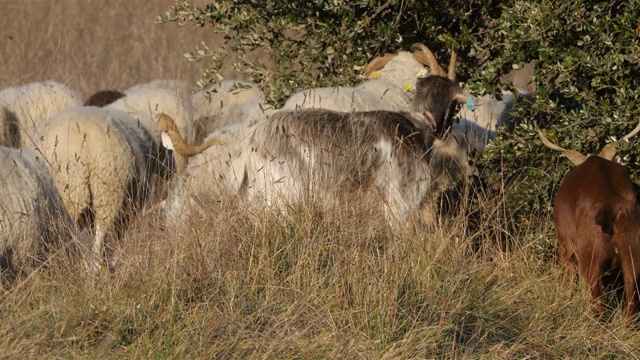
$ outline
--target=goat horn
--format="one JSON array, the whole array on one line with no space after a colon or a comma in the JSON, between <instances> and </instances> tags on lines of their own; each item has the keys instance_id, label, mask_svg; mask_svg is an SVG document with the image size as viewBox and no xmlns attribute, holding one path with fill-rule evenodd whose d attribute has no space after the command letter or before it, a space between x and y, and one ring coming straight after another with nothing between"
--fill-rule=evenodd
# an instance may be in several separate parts
<instances>
[{"instance_id":1,"label":"goat horn","mask_svg":"<svg viewBox=\"0 0 640 360\"><path fill-rule=\"evenodd\" d=\"M606 144L603 148L598 155L603 158L612 161L615 157L617 150L617 149L614 145L610 144Z\"/></svg>"},{"instance_id":2,"label":"goat horn","mask_svg":"<svg viewBox=\"0 0 640 360\"><path fill-rule=\"evenodd\" d=\"M628 134L624 136L621 140L626 140L628 141L631 137L635 136L639 131L640 133L640 121L637 126Z\"/></svg>"},{"instance_id":3,"label":"goat horn","mask_svg":"<svg viewBox=\"0 0 640 360\"><path fill-rule=\"evenodd\" d=\"M603 148L598 155L608 160L613 161L614 158L616 154L617 150L616 146L613 144L606 144ZM632 131L619 140L618 141L618 142L624 140L628 141L631 137L635 136L639 131L640 133L640 122Z\"/></svg>"},{"instance_id":4,"label":"goat horn","mask_svg":"<svg viewBox=\"0 0 640 360\"><path fill-rule=\"evenodd\" d=\"M565 149L555 144L551 143L540 129L538 129L537 132L543 144L547 147L553 150L561 151L563 155L569 159L575 166L579 165L585 161L588 157L574 150Z\"/></svg>"},{"instance_id":5,"label":"goat horn","mask_svg":"<svg viewBox=\"0 0 640 360\"><path fill-rule=\"evenodd\" d=\"M456 65L457 55L457 51L454 49L452 49L451 54L450 62L448 70L448 78L451 80L455 80Z\"/></svg>"},{"instance_id":6,"label":"goat horn","mask_svg":"<svg viewBox=\"0 0 640 360\"><path fill-rule=\"evenodd\" d=\"M428 66L432 74L437 75L443 76L446 74L440 65L437 61L433 53L428 47L421 43L414 44L414 48L418 49L419 51L414 52L414 58L419 62L424 65Z\"/></svg>"},{"instance_id":7,"label":"goat horn","mask_svg":"<svg viewBox=\"0 0 640 360\"><path fill-rule=\"evenodd\" d=\"M396 54L386 53L384 56L375 58L363 68L363 71L364 75L370 75L374 72L378 70L380 70L392 59L396 56Z\"/></svg>"},{"instance_id":8,"label":"goat horn","mask_svg":"<svg viewBox=\"0 0 640 360\"><path fill-rule=\"evenodd\" d=\"M168 134L173 144L175 151L180 155L186 158L199 154L208 148L214 145L221 145L224 143L216 137L210 138L201 145L192 145L185 142L178 130L173 119L169 116L163 113L156 116L160 129Z\"/></svg>"}]
</instances>

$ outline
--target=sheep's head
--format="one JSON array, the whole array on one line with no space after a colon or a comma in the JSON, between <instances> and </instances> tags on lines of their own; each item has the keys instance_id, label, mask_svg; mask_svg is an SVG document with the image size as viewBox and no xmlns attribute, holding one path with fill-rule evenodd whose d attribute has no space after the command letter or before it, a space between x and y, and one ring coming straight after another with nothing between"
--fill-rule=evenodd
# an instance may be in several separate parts
<instances>
[{"instance_id":1,"label":"sheep's head","mask_svg":"<svg viewBox=\"0 0 640 360\"><path fill-rule=\"evenodd\" d=\"M216 137L209 138L202 144L198 145L194 145L186 143L180 133L173 119L169 116L163 113L156 115L156 120L158 121L158 125L161 131L162 145L166 148L174 151L185 158L189 158L202 152L213 145L223 145L224 143Z\"/></svg>"}]
</instances>

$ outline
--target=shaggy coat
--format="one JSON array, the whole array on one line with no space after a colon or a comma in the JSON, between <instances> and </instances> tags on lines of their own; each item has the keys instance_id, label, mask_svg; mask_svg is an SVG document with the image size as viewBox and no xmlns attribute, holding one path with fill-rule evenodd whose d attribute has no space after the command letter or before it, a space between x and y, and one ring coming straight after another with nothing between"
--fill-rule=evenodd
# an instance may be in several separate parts
<instances>
[{"instance_id":1,"label":"shaggy coat","mask_svg":"<svg viewBox=\"0 0 640 360\"><path fill-rule=\"evenodd\" d=\"M270 119L257 125L248 139L248 160L245 176L238 180L239 192L245 192L250 202L265 201L268 207L282 210L300 198L324 203L328 208L348 193L358 190L376 191L388 209L387 214L402 221L406 220L412 210L418 209L432 185L427 158L434 139L433 134L435 130L432 123L420 113L410 113L381 111L342 113L320 110L302 110L294 112L279 112Z\"/></svg>"},{"instance_id":2,"label":"shaggy coat","mask_svg":"<svg viewBox=\"0 0 640 360\"><path fill-rule=\"evenodd\" d=\"M145 127L148 133L150 133L157 144L161 144L161 132L152 118L159 113L165 113L172 117L175 121L180 133L184 136L186 141L190 142L194 142L193 118L194 114L192 105L174 92L166 89L141 89L134 92L129 93L124 97L106 106L107 109L115 109L126 112L138 119L142 119L138 122ZM182 157L176 156L172 161L177 172L182 172L186 167L187 160Z\"/></svg>"},{"instance_id":3,"label":"shaggy coat","mask_svg":"<svg viewBox=\"0 0 640 360\"><path fill-rule=\"evenodd\" d=\"M0 145L0 268L16 270L37 261L43 260L51 246L69 241L75 228L70 216L63 203L43 158L37 153L21 149L10 149Z\"/></svg>"},{"instance_id":4,"label":"shaggy coat","mask_svg":"<svg viewBox=\"0 0 640 360\"><path fill-rule=\"evenodd\" d=\"M407 84L414 84L418 74L425 72L424 64L418 61L412 52L401 51L384 65L382 69L373 72L374 76L369 75L368 79L353 87L330 87L309 89L293 94L284 105L282 109L291 109L319 108L345 112L379 110L408 111L412 108L413 95L404 89Z\"/></svg>"},{"instance_id":5,"label":"shaggy coat","mask_svg":"<svg viewBox=\"0 0 640 360\"><path fill-rule=\"evenodd\" d=\"M76 92L65 85L52 81L45 82L35 82L27 84L14 88L8 88L0 91L0 106L5 107L9 114L5 119L16 120L19 126L19 147L26 148L31 148L38 135L36 129L50 117L62 110L72 107L81 105L82 101L80 97Z\"/></svg>"},{"instance_id":6,"label":"shaggy coat","mask_svg":"<svg viewBox=\"0 0 640 360\"><path fill-rule=\"evenodd\" d=\"M303 199L310 199L327 207L335 206L345 194L369 194L383 206L388 219L404 222L421 208L440 187L433 177L429 159L432 146L437 136L447 132L460 97L464 97L462 90L456 83L444 77L430 76L418 80L413 112L374 111L347 113L324 110L282 110L250 127L242 141L235 144L217 159L207 156L208 160L220 162L222 168L201 178L215 184L216 192L239 195L251 204L263 204L274 210L285 211L290 204ZM190 204L189 197L203 195L200 189L212 187L188 183L189 179L182 178L172 192L169 203L174 213L181 211L175 204ZM185 172L193 174L198 169ZM217 152L217 146L211 150Z\"/></svg>"},{"instance_id":7,"label":"shaggy coat","mask_svg":"<svg viewBox=\"0 0 640 360\"><path fill-rule=\"evenodd\" d=\"M272 112L271 107L266 104L261 90L256 83L236 80L226 80L219 83L211 84L192 95L191 100L195 111L194 130L196 143L202 142L211 132L229 125L243 123L247 124L258 121Z\"/></svg>"},{"instance_id":8,"label":"shaggy coat","mask_svg":"<svg viewBox=\"0 0 640 360\"><path fill-rule=\"evenodd\" d=\"M81 225L95 227L95 236L92 250L97 260L101 257L105 240L108 234L119 235L120 225L128 216L132 207L143 201L147 196L149 183L155 172L162 170L162 166L157 164L158 145L140 121L126 113L114 109L91 107L76 107L61 112L52 118L39 129L40 137L37 147L47 161L54 180L63 200L73 219Z\"/></svg>"}]
</instances>

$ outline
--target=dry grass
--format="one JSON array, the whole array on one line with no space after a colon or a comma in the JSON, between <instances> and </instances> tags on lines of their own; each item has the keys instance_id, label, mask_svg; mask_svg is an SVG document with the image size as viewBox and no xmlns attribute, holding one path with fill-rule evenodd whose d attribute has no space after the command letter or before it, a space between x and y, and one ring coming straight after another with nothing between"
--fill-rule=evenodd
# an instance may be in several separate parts
<instances>
[{"instance_id":1,"label":"dry grass","mask_svg":"<svg viewBox=\"0 0 640 360\"><path fill-rule=\"evenodd\" d=\"M18 85L33 81L54 80L67 84L78 91L86 98L95 91L109 88L123 90L133 85L159 78L175 78L187 80L195 84L207 65L183 61L181 56L203 41L213 48L221 43L222 36L201 28L181 28L175 23L156 25L157 17L174 3L169 0L108 0L58 0L54 1L36 0L22 1L0 1L0 11L3 17L0 46L0 88ZM231 56L225 63L222 73L225 77L243 79L242 75L231 69L235 58Z\"/></svg>"},{"instance_id":2,"label":"dry grass","mask_svg":"<svg viewBox=\"0 0 640 360\"><path fill-rule=\"evenodd\" d=\"M503 228L509 219L497 202L484 204L495 215L481 223L477 233L470 233L464 216L443 217L435 228L393 233L379 217L365 217L356 209L344 209L331 214L321 214L312 208L301 208L287 219L271 214L249 214L232 204L209 210L208 216L180 229L163 229L161 221L152 213L134 219L123 239L114 245L115 272L94 278L62 256L52 259L50 267L32 272L0 292L0 356L4 358L470 358L638 358L640 335L615 312L612 321L598 321L590 314L587 287L568 284L550 255L553 233L549 219L539 219L534 227L508 231L509 251L503 251L497 234L486 229ZM48 78L67 83L85 96L99 89L125 87L156 78L180 78L195 82L204 65L181 61L181 55L200 41L214 42L216 37L199 29L179 29L172 25L154 25L155 17L169 6L171 1L31 1L0 1L0 11L3 15L0 88ZM472 251L472 236L482 239L481 251Z\"/></svg>"}]
</instances>

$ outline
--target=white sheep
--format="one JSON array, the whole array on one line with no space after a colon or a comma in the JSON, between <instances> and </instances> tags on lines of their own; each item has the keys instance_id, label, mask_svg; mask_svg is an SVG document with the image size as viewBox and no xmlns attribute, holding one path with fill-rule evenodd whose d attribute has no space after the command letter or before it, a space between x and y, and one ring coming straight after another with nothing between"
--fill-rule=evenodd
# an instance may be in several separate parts
<instances>
[{"instance_id":1,"label":"white sheep","mask_svg":"<svg viewBox=\"0 0 640 360\"><path fill-rule=\"evenodd\" d=\"M272 107L266 104L262 92L256 83L237 80L226 80L219 83L213 83L192 95L191 99L195 112L195 141L200 142L213 131L235 123L248 123L257 121L269 115L272 111Z\"/></svg>"},{"instance_id":2,"label":"white sheep","mask_svg":"<svg viewBox=\"0 0 640 360\"><path fill-rule=\"evenodd\" d=\"M191 103L186 101L169 90L163 89L143 89L130 93L105 107L120 110L135 115L142 115L144 119L150 119L142 122L157 143L161 143L161 132L153 120L154 116L161 113L165 113L174 119L180 132L188 142L193 142L195 138L193 123L194 113ZM181 173L186 167L186 160L179 156L174 156L175 172Z\"/></svg>"},{"instance_id":3,"label":"white sheep","mask_svg":"<svg viewBox=\"0 0 640 360\"><path fill-rule=\"evenodd\" d=\"M476 99L473 109L463 106L456 116L457 118L452 127L452 134L460 141L464 141L470 152L483 152L489 141L495 138L497 130L501 127L509 124L512 120L512 111L516 97L513 92L503 90L501 94L501 99L499 100L490 95L485 95ZM529 97L530 93L525 90L518 90L518 96Z\"/></svg>"},{"instance_id":4,"label":"white sheep","mask_svg":"<svg viewBox=\"0 0 640 360\"><path fill-rule=\"evenodd\" d=\"M11 149L0 145L0 265L13 271L42 260L53 246L67 244L75 233L75 226L61 199L43 158L35 152L23 149Z\"/></svg>"},{"instance_id":5,"label":"white sheep","mask_svg":"<svg viewBox=\"0 0 640 360\"><path fill-rule=\"evenodd\" d=\"M19 148L21 144L20 143L20 126L18 122L13 113L9 111L6 107L0 105L0 146L4 146L14 148Z\"/></svg>"},{"instance_id":6,"label":"white sheep","mask_svg":"<svg viewBox=\"0 0 640 360\"><path fill-rule=\"evenodd\" d=\"M103 245L107 236L118 236L122 228L121 223L126 221L132 210L147 198L149 191L149 183L153 176L153 171L162 171L162 166L156 164L163 160L157 158L158 145L142 123L146 121L144 116L138 114L136 119L128 113L113 109L93 107L75 107L61 112L51 118L38 129L40 136L36 146L46 160L56 185L68 210L75 221L84 226L95 225L95 237L92 247L96 268L102 256Z\"/></svg>"},{"instance_id":7,"label":"white sheep","mask_svg":"<svg viewBox=\"0 0 640 360\"><path fill-rule=\"evenodd\" d=\"M401 111L410 111L412 104L413 96L406 91L416 80L417 75L426 75L425 65L431 66L434 60L431 52L423 44L415 44L418 49L414 53L402 51L397 54L386 54L371 61L364 69L364 74L368 79L353 87L330 87L310 89L293 94L284 104L283 109L319 108L345 112L356 111L382 110ZM444 71L436 73L440 76ZM455 60L452 56L452 65Z\"/></svg>"},{"instance_id":8,"label":"white sheep","mask_svg":"<svg viewBox=\"0 0 640 360\"><path fill-rule=\"evenodd\" d=\"M234 123L213 131L202 143L207 149L190 157L186 170L176 178L170 189L166 199L161 204L162 212L168 227L176 227L199 215L201 217L205 214L201 212L203 204L220 202L227 196L234 193L228 186L225 177L234 176L240 176L244 171L240 163L234 160L237 155L237 147L243 143L251 128L249 124L241 123ZM172 149L175 145L171 142L162 142ZM216 144L218 145L209 147L209 144Z\"/></svg>"},{"instance_id":9,"label":"white sheep","mask_svg":"<svg viewBox=\"0 0 640 360\"><path fill-rule=\"evenodd\" d=\"M35 132L38 127L50 117L60 111L72 107L82 105L82 99L76 92L65 85L54 81L46 81L44 82L35 82L12 88L8 88L0 91L0 106L4 106L13 116L18 122L20 129L20 147L27 148L33 144L34 139L37 135Z\"/></svg>"},{"instance_id":10,"label":"white sheep","mask_svg":"<svg viewBox=\"0 0 640 360\"><path fill-rule=\"evenodd\" d=\"M148 82L134 85L124 91L125 95L133 94L141 90L167 90L172 92L183 99L186 102L190 102L194 89L193 85L186 81L178 79L155 79Z\"/></svg>"}]
</instances>

